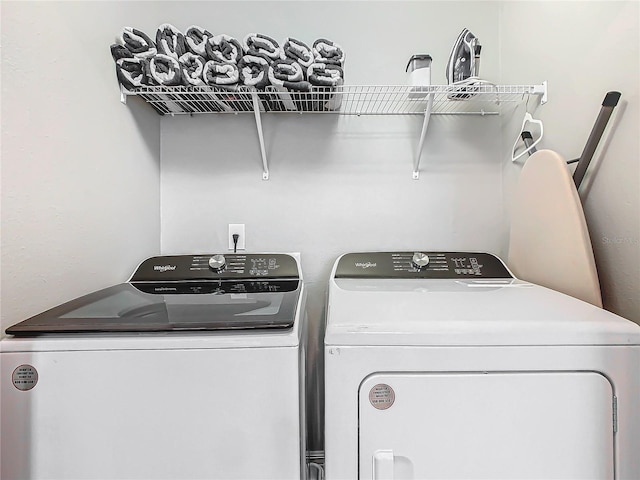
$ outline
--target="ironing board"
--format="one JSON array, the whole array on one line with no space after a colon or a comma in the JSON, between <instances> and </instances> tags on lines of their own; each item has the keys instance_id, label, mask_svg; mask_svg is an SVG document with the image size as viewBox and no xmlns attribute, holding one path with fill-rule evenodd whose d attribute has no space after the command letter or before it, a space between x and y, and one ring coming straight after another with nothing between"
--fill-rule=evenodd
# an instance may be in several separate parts
<instances>
[{"instance_id":1,"label":"ironing board","mask_svg":"<svg viewBox=\"0 0 640 480\"><path fill-rule=\"evenodd\" d=\"M508 265L516 277L575 297L602 308L600 287L591 242L579 196L565 160L556 152L549 150L539 150L529 157L522 170L513 205L509 246Z\"/></svg>"}]
</instances>

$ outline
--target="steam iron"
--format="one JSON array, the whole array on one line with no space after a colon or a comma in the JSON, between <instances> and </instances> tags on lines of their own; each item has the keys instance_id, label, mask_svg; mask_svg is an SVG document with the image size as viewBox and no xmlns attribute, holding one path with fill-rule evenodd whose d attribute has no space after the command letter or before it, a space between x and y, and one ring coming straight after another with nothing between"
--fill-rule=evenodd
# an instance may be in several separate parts
<instances>
[{"instance_id":1,"label":"steam iron","mask_svg":"<svg viewBox=\"0 0 640 480\"><path fill-rule=\"evenodd\" d=\"M467 93L469 85L473 85L474 79L478 77L479 71L479 62L481 50L481 46L477 37L470 32L467 28L464 28L458 37L451 51L447 67L446 75L449 85L461 85L459 90L466 93L456 93L459 89L454 89L454 93L447 95L451 99L466 99L473 95L472 93Z\"/></svg>"}]
</instances>

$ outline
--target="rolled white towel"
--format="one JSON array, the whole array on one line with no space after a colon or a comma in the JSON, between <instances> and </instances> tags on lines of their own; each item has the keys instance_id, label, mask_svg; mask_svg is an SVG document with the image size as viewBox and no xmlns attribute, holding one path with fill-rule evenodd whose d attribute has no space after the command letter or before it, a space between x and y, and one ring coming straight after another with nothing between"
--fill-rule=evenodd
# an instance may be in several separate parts
<instances>
[{"instance_id":1,"label":"rolled white towel","mask_svg":"<svg viewBox=\"0 0 640 480\"><path fill-rule=\"evenodd\" d=\"M177 61L187 50L185 43L184 36L177 28L172 25L167 23L159 26L156 35L156 43L159 54L163 54L172 57Z\"/></svg>"},{"instance_id":2,"label":"rolled white towel","mask_svg":"<svg viewBox=\"0 0 640 480\"><path fill-rule=\"evenodd\" d=\"M240 80L238 66L230 63L224 63L213 60L208 60L204 67L203 76L204 81L207 85L216 86L225 86L238 84Z\"/></svg>"},{"instance_id":3,"label":"rolled white towel","mask_svg":"<svg viewBox=\"0 0 640 480\"><path fill-rule=\"evenodd\" d=\"M121 33L120 38L121 43L125 47L137 58L149 58L157 54L156 44L143 32L132 27L124 27Z\"/></svg>"},{"instance_id":4,"label":"rolled white towel","mask_svg":"<svg viewBox=\"0 0 640 480\"><path fill-rule=\"evenodd\" d=\"M288 58L296 62L306 70L314 61L314 54L311 48L301 41L290 37L286 37L282 45L281 56L282 59Z\"/></svg>"},{"instance_id":5,"label":"rolled white towel","mask_svg":"<svg viewBox=\"0 0 640 480\"><path fill-rule=\"evenodd\" d=\"M268 73L270 62L267 58L261 55L244 55L240 60L238 64L238 68L240 76L240 82L245 85L254 87L258 89L263 89L270 83Z\"/></svg>"},{"instance_id":6,"label":"rolled white towel","mask_svg":"<svg viewBox=\"0 0 640 480\"><path fill-rule=\"evenodd\" d=\"M250 55L262 55L272 60L280 58L281 54L281 49L277 41L272 38L262 34L256 33L249 33L244 37L243 42L244 53Z\"/></svg>"},{"instance_id":7,"label":"rolled white towel","mask_svg":"<svg viewBox=\"0 0 640 480\"><path fill-rule=\"evenodd\" d=\"M202 57L207 57L206 45L213 36L210 32L203 28L192 24L186 31L184 36L186 47L193 53Z\"/></svg>"},{"instance_id":8,"label":"rolled white towel","mask_svg":"<svg viewBox=\"0 0 640 480\"><path fill-rule=\"evenodd\" d=\"M136 87L144 86L150 84L149 71L149 60L145 58L133 57L126 58L121 58L116 61L116 69L117 77L121 85L130 90Z\"/></svg>"},{"instance_id":9,"label":"rolled white towel","mask_svg":"<svg viewBox=\"0 0 640 480\"><path fill-rule=\"evenodd\" d=\"M315 86L330 87L334 87L342 85L344 82L343 69L337 64L315 62L307 69L307 78L310 83Z\"/></svg>"},{"instance_id":10,"label":"rolled white towel","mask_svg":"<svg viewBox=\"0 0 640 480\"><path fill-rule=\"evenodd\" d=\"M334 42L326 39L320 38L313 43L313 50L315 58L315 61L319 63L343 65L345 60L345 53L341 46Z\"/></svg>"},{"instance_id":11,"label":"rolled white towel","mask_svg":"<svg viewBox=\"0 0 640 480\"><path fill-rule=\"evenodd\" d=\"M157 54L156 56L152 57L149 63L150 74L154 81L163 86L176 86L182 84L182 76L181 67L179 61L170 56L162 54Z\"/></svg>"},{"instance_id":12,"label":"rolled white towel","mask_svg":"<svg viewBox=\"0 0 640 480\"><path fill-rule=\"evenodd\" d=\"M236 64L244 54L242 46L238 40L226 34L221 34L212 37L209 41L206 46L207 55L210 60L215 60L226 63L232 63Z\"/></svg>"},{"instance_id":13,"label":"rolled white towel","mask_svg":"<svg viewBox=\"0 0 640 480\"><path fill-rule=\"evenodd\" d=\"M189 52L188 52L180 57L179 61L182 72L183 83L187 86L201 86L205 84L203 74L206 61L203 57Z\"/></svg>"},{"instance_id":14,"label":"rolled white towel","mask_svg":"<svg viewBox=\"0 0 640 480\"><path fill-rule=\"evenodd\" d=\"M304 71L300 64L288 58L276 60L270 64L268 70L269 80L272 85L280 86L290 90L303 91L309 91L311 86L308 82L305 81Z\"/></svg>"}]
</instances>

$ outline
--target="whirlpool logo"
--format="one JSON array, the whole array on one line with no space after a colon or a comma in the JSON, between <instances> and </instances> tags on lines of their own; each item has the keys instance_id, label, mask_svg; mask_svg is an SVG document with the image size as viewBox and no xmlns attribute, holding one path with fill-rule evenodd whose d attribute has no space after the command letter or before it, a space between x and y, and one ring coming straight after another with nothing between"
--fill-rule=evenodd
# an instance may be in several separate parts
<instances>
[{"instance_id":1,"label":"whirlpool logo","mask_svg":"<svg viewBox=\"0 0 640 480\"><path fill-rule=\"evenodd\" d=\"M377 263L371 262L358 262L354 264L356 267L364 269L375 267L377 266Z\"/></svg>"},{"instance_id":2,"label":"whirlpool logo","mask_svg":"<svg viewBox=\"0 0 640 480\"><path fill-rule=\"evenodd\" d=\"M176 270L176 266L170 265L157 265L155 266L154 267L154 271L164 272L168 271L172 271Z\"/></svg>"}]
</instances>

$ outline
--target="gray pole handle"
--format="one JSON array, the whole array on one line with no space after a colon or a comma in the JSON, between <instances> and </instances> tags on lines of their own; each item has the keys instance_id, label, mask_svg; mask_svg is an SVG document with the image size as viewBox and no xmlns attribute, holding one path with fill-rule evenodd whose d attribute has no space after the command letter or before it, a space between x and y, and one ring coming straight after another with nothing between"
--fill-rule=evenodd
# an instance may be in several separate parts
<instances>
[{"instance_id":1,"label":"gray pole handle","mask_svg":"<svg viewBox=\"0 0 640 480\"><path fill-rule=\"evenodd\" d=\"M603 102L602 107L583 151L578 161L578 164L573 175L573 179L577 189L580 186L600 140L611 115L621 96L620 92L612 91L607 93Z\"/></svg>"}]
</instances>

